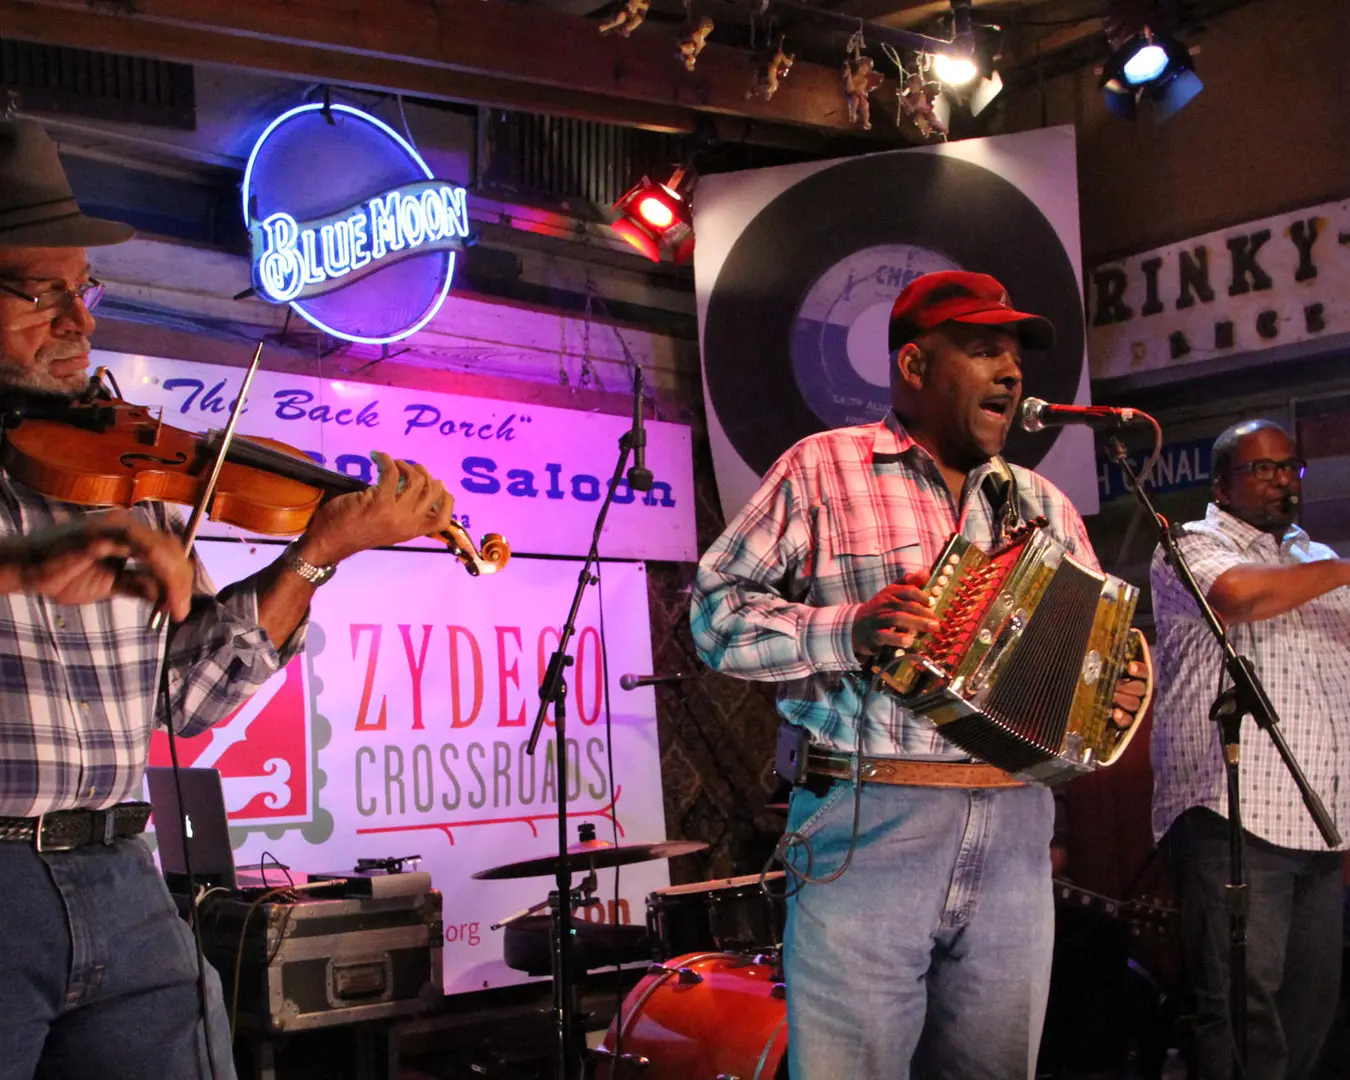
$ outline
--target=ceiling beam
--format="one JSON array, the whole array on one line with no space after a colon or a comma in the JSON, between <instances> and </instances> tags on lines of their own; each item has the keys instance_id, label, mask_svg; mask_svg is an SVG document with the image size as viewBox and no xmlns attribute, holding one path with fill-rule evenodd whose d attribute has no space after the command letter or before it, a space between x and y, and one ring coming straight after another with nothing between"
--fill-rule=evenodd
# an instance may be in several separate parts
<instances>
[{"instance_id":1,"label":"ceiling beam","mask_svg":"<svg viewBox=\"0 0 1350 1080\"><path fill-rule=\"evenodd\" d=\"M677 60L672 32L659 26L643 26L630 38L600 35L594 21L549 10L488 0L307 0L270 0L136 0L135 5L89 7L83 0L0 0L0 33L23 40L257 70L321 81L674 131L691 131L698 112L863 136L849 121L837 68L798 62L769 103L747 96L753 72L745 52L710 42L691 74ZM878 124L870 135L899 143L904 136Z\"/></svg>"}]
</instances>

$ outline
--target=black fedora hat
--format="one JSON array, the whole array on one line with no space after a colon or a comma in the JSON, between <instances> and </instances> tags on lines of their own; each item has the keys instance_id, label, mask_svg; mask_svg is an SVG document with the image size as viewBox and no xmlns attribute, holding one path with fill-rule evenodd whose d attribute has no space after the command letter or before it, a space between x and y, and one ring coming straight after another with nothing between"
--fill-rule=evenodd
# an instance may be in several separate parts
<instances>
[{"instance_id":1,"label":"black fedora hat","mask_svg":"<svg viewBox=\"0 0 1350 1080\"><path fill-rule=\"evenodd\" d=\"M38 122L24 118L0 119L0 247L93 247L121 243L134 235L134 229L127 224L86 216L77 205L54 144Z\"/></svg>"}]
</instances>

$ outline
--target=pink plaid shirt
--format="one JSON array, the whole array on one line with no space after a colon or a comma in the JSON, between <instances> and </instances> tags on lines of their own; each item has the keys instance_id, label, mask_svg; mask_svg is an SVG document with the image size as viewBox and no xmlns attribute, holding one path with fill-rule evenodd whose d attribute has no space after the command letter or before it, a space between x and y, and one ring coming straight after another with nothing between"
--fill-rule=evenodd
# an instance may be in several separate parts
<instances>
[{"instance_id":1,"label":"pink plaid shirt","mask_svg":"<svg viewBox=\"0 0 1350 1080\"><path fill-rule=\"evenodd\" d=\"M893 412L879 423L825 431L798 442L775 463L754 495L700 561L692 599L691 626L701 658L715 670L738 677L780 683L778 709L786 719L807 729L818 743L839 750L886 756L964 760L969 756L942 737L932 723L902 707L894 696L882 691L865 702L869 682L852 647L852 625L861 604L909 572L927 573L956 530L983 547L993 543L995 513L981 489L991 465L982 466L969 476L961 506L957 506L932 457L907 434ZM1085 564L1097 565L1080 515L1062 492L1034 472L1012 465L1024 519L1046 516L1051 533Z\"/></svg>"}]
</instances>

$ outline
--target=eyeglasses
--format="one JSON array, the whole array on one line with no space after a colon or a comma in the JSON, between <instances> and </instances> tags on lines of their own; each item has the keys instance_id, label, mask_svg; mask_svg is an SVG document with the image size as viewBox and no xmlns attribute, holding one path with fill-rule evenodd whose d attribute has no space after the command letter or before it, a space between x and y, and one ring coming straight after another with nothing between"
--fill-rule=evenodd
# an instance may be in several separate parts
<instances>
[{"instance_id":1,"label":"eyeglasses","mask_svg":"<svg viewBox=\"0 0 1350 1080\"><path fill-rule=\"evenodd\" d=\"M34 305L35 310L57 314L63 314L71 309L77 297L88 311L94 309L103 297L105 286L100 282L92 278L76 286L73 290L60 287L55 287L36 294L28 293L0 281L0 291L26 301Z\"/></svg>"},{"instance_id":2,"label":"eyeglasses","mask_svg":"<svg viewBox=\"0 0 1350 1080\"><path fill-rule=\"evenodd\" d=\"M1269 481L1275 478L1278 472L1286 472L1293 478L1301 479L1306 475L1307 463L1301 459L1288 459L1280 461L1269 459L1259 459L1232 466L1233 473L1244 471L1250 472L1255 479L1262 481Z\"/></svg>"}]
</instances>

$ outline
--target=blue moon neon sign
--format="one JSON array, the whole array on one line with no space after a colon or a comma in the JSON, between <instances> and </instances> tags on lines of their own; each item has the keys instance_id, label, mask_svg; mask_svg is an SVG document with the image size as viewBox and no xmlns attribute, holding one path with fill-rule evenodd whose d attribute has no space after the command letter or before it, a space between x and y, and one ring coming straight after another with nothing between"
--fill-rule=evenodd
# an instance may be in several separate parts
<instances>
[{"instance_id":1,"label":"blue moon neon sign","mask_svg":"<svg viewBox=\"0 0 1350 1080\"><path fill-rule=\"evenodd\" d=\"M255 291L268 302L287 305L326 334L356 342L380 345L401 340L425 326L441 308L453 278L455 255L469 234L466 192L461 186L436 178L421 156L403 137L374 116L346 105L312 103L289 110L271 122L252 148L242 184L243 212L250 233L252 278Z\"/></svg>"}]
</instances>

